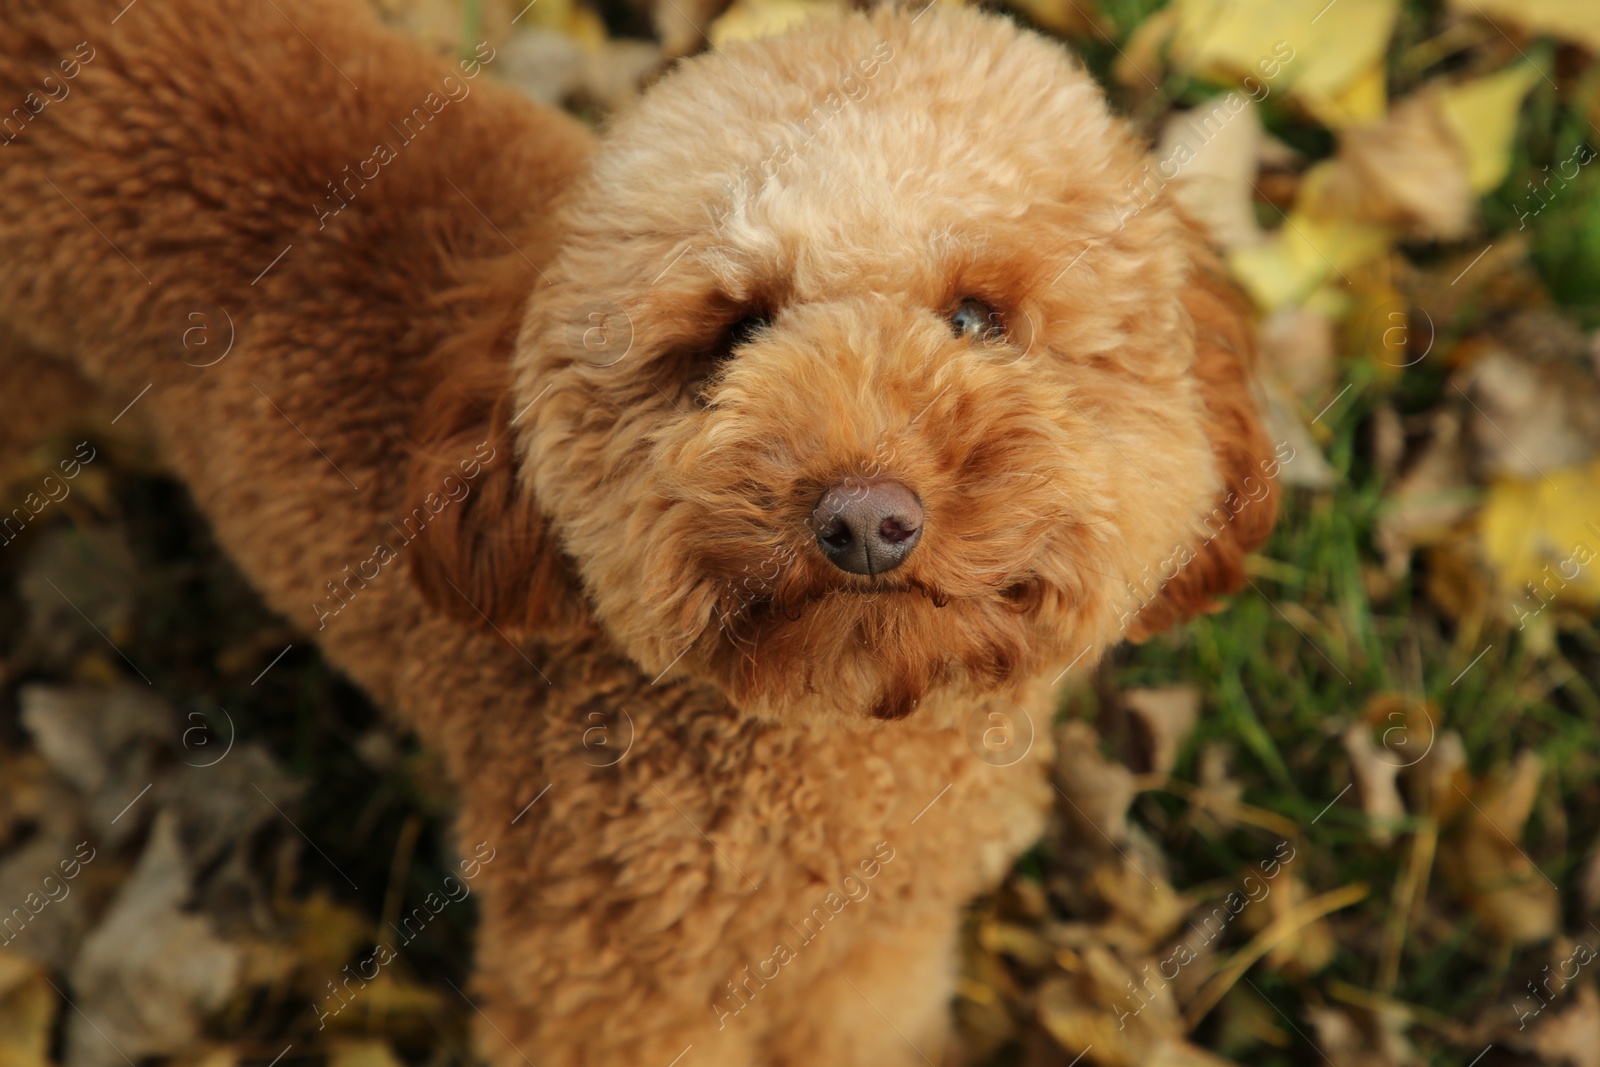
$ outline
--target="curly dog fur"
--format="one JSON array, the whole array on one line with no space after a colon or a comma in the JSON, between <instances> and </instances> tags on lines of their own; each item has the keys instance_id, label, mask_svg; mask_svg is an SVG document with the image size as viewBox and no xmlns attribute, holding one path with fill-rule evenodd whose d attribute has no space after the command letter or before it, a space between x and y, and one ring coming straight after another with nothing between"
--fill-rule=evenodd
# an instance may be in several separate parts
<instances>
[{"instance_id":1,"label":"curly dog fur","mask_svg":"<svg viewBox=\"0 0 1600 1067\"><path fill-rule=\"evenodd\" d=\"M1131 190L1146 156L1083 70L1057 46L993 16L945 8L852 15L682 63L600 138L480 76L494 51L448 66L331 1L0 1L0 213L0 319L27 347L72 360L114 411L129 400L267 602L314 636L332 660L444 755L461 788L460 839L491 842L473 998L484 1014L479 1047L496 1064L893 1064L936 1058L945 1040L960 905L996 882L1044 824L1053 692L1065 667L1211 606L1273 521L1272 460L1249 394L1249 322L1201 240L1164 197L1146 206ZM927 514L922 539L898 571L863 577L829 565L807 521L828 486L884 477L912 486ZM183 347L195 313L233 324L228 356L203 367ZM1032 747L1007 767L979 757L991 721L1037 728ZM583 741L596 716L631 731L631 750L608 766ZM957 337L948 316L967 299L993 311L995 329Z\"/></svg>"}]
</instances>

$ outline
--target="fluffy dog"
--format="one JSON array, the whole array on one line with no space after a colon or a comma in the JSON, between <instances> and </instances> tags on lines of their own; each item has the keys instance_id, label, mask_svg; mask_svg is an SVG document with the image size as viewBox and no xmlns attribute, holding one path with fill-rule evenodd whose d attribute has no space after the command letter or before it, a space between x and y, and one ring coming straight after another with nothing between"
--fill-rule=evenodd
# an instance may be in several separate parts
<instances>
[{"instance_id":1,"label":"fluffy dog","mask_svg":"<svg viewBox=\"0 0 1600 1067\"><path fill-rule=\"evenodd\" d=\"M1134 188L1147 157L1081 68L1057 46L995 17L948 8L856 14L683 63L600 138L490 82L493 48L446 67L341 6L316 0L0 3L0 318L31 347L71 359L116 408L149 425L231 553L273 606L316 638L332 660L444 754L461 787L460 839L490 843L475 991L482 1052L497 1064L883 1064L937 1061L945 1037L960 905L992 885L1042 828L1054 685L1119 639L1156 633L1239 583L1241 558L1271 526L1273 460L1249 395L1249 323L1203 244L1165 198ZM231 347L194 354L196 325Z\"/></svg>"}]
</instances>

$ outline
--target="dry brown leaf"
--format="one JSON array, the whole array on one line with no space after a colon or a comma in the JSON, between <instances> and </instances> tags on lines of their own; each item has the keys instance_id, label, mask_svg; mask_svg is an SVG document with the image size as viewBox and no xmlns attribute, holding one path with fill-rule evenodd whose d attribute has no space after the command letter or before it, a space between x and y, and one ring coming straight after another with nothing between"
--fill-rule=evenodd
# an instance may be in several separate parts
<instances>
[{"instance_id":1,"label":"dry brown leaf","mask_svg":"<svg viewBox=\"0 0 1600 1067\"><path fill-rule=\"evenodd\" d=\"M1272 947L1265 956L1266 964L1273 969L1284 971L1297 978L1319 973L1332 960L1337 944L1331 926L1323 917L1296 926L1291 917L1316 896L1299 877L1292 875L1274 880L1271 892L1263 899L1267 909L1247 908L1242 914L1245 928L1255 933L1280 920L1288 921L1294 931ZM1353 887L1334 900L1341 907L1348 905L1347 897L1359 900L1358 887Z\"/></svg>"},{"instance_id":2,"label":"dry brown leaf","mask_svg":"<svg viewBox=\"0 0 1600 1067\"><path fill-rule=\"evenodd\" d=\"M181 842L176 815L164 810L155 820L140 861L119 892L108 914L86 941L71 971L72 988L83 1013L71 1016L67 1029L68 1060L78 1067L114 1067L128 1057L175 1054L194 1047L200 1037L203 1020L231 999L239 982L242 960L240 950L218 938L207 917L186 912L194 877Z\"/></svg>"},{"instance_id":3,"label":"dry brown leaf","mask_svg":"<svg viewBox=\"0 0 1600 1067\"><path fill-rule=\"evenodd\" d=\"M1332 320L1322 311L1305 307L1279 309L1258 326L1258 341L1263 365L1293 394L1303 402L1326 402L1334 377L1335 338Z\"/></svg>"},{"instance_id":4,"label":"dry brown leaf","mask_svg":"<svg viewBox=\"0 0 1600 1067\"><path fill-rule=\"evenodd\" d=\"M1169 1037L1159 1042L1144 1062L1146 1067L1232 1067L1231 1062L1181 1039Z\"/></svg>"},{"instance_id":5,"label":"dry brown leaf","mask_svg":"<svg viewBox=\"0 0 1600 1067\"><path fill-rule=\"evenodd\" d=\"M1401 102L1378 122L1352 127L1341 135L1338 160L1343 165L1323 192L1340 200L1343 215L1392 227L1421 239L1452 240L1466 235L1476 215L1477 197L1468 181L1468 152L1456 137L1434 94L1425 92Z\"/></svg>"},{"instance_id":6,"label":"dry brown leaf","mask_svg":"<svg viewBox=\"0 0 1600 1067\"><path fill-rule=\"evenodd\" d=\"M1229 746L1219 742L1211 742L1201 746L1196 763L1196 791L1205 799L1197 801L1191 817L1196 827L1214 836L1220 836L1236 826L1238 821L1233 815L1242 800L1245 785L1231 775Z\"/></svg>"},{"instance_id":7,"label":"dry brown leaf","mask_svg":"<svg viewBox=\"0 0 1600 1067\"><path fill-rule=\"evenodd\" d=\"M1493 589L1490 573L1485 566L1475 532L1460 531L1423 549L1422 556L1426 578L1425 587L1428 599L1455 622L1479 625L1485 617Z\"/></svg>"},{"instance_id":8,"label":"dry brown leaf","mask_svg":"<svg viewBox=\"0 0 1600 1067\"><path fill-rule=\"evenodd\" d=\"M1199 692L1191 686L1174 686L1159 688L1133 689L1123 694L1122 701L1136 730L1140 759L1138 768L1141 772L1162 775L1170 774L1175 764L1179 750L1198 720L1200 705Z\"/></svg>"},{"instance_id":9,"label":"dry brown leaf","mask_svg":"<svg viewBox=\"0 0 1600 1067\"><path fill-rule=\"evenodd\" d=\"M1541 760L1531 752L1523 751L1510 769L1503 768L1467 790L1467 805L1460 810L1461 818L1441 842L1439 853L1440 866L1455 894L1477 915L1490 935L1513 946L1540 942L1554 935L1560 924L1560 897L1555 887L1533 863L1519 843L1538 790L1543 771Z\"/></svg>"},{"instance_id":10,"label":"dry brown leaf","mask_svg":"<svg viewBox=\"0 0 1600 1067\"><path fill-rule=\"evenodd\" d=\"M1364 722L1357 722L1347 729L1342 738L1342 743L1349 759L1359 804L1368 818L1368 833L1372 840L1381 846L1389 844L1394 838L1397 824L1406 817L1407 811L1397 786L1400 763L1389 749L1374 743L1369 726Z\"/></svg>"},{"instance_id":11,"label":"dry brown leaf","mask_svg":"<svg viewBox=\"0 0 1600 1067\"><path fill-rule=\"evenodd\" d=\"M1464 385L1473 402L1468 423L1480 462L1491 476L1528 480L1538 478L1551 469L1584 464L1600 453L1600 388L1591 369L1575 359L1532 360L1515 353L1513 348L1497 346L1473 365L1470 385Z\"/></svg>"},{"instance_id":12,"label":"dry brown leaf","mask_svg":"<svg viewBox=\"0 0 1600 1067\"><path fill-rule=\"evenodd\" d=\"M1136 946L1143 951L1150 951L1175 934L1191 907L1190 901L1178 893L1159 872L1138 867L1131 861L1103 864L1094 870L1091 880L1103 901L1112 909L1113 917L1099 926L1109 942ZM1133 936L1118 936L1117 928Z\"/></svg>"},{"instance_id":13,"label":"dry brown leaf","mask_svg":"<svg viewBox=\"0 0 1600 1067\"><path fill-rule=\"evenodd\" d=\"M1072 971L1046 980L1037 990L1036 1011L1040 1023L1069 1057L1092 1047L1089 1059L1106 1067L1142 1067L1161 1042L1182 1038L1181 1020L1171 986L1140 967L1129 965L1101 946L1090 943L1077 954Z\"/></svg>"},{"instance_id":14,"label":"dry brown leaf","mask_svg":"<svg viewBox=\"0 0 1600 1067\"><path fill-rule=\"evenodd\" d=\"M1062 726L1058 734L1056 767L1054 777L1062 802L1061 809L1067 825L1076 829L1085 848L1100 849L1125 841L1128 835L1126 812L1137 792L1134 776L1126 767L1102 758L1099 735L1086 723L1071 721Z\"/></svg>"},{"instance_id":15,"label":"dry brown leaf","mask_svg":"<svg viewBox=\"0 0 1600 1067\"><path fill-rule=\"evenodd\" d=\"M981 923L978 932L978 940L981 947L987 951L1008 957L1022 964L1039 970L1049 965L1054 957L1054 949L1034 928L1018 924L989 920Z\"/></svg>"},{"instance_id":16,"label":"dry brown leaf","mask_svg":"<svg viewBox=\"0 0 1600 1067\"><path fill-rule=\"evenodd\" d=\"M1600 996L1591 984L1583 984L1577 991L1570 1006L1535 1026L1533 1039L1534 1047L1544 1062L1554 1067L1600 1067Z\"/></svg>"},{"instance_id":17,"label":"dry brown leaf","mask_svg":"<svg viewBox=\"0 0 1600 1067\"><path fill-rule=\"evenodd\" d=\"M1390 488L1379 516L1375 540L1384 557L1385 568L1392 577L1401 577L1408 572L1411 553L1415 548L1437 543L1449 537L1456 525L1470 515L1478 499L1471 482L1463 449L1461 416L1449 407L1434 411L1426 440L1400 479Z\"/></svg>"},{"instance_id":18,"label":"dry brown leaf","mask_svg":"<svg viewBox=\"0 0 1600 1067\"><path fill-rule=\"evenodd\" d=\"M1236 111L1225 104L1213 102L1168 117L1157 148L1157 157L1180 175L1172 189L1179 203L1201 224L1218 244L1226 248L1259 243L1265 236L1255 217L1254 186L1263 133L1258 110L1248 98L1233 94L1243 104Z\"/></svg>"},{"instance_id":19,"label":"dry brown leaf","mask_svg":"<svg viewBox=\"0 0 1600 1067\"><path fill-rule=\"evenodd\" d=\"M1341 1067L1410 1067L1424 1063L1404 1035L1409 1023L1392 1013L1352 1009L1327 1005L1315 1005L1307 1009L1315 1030L1319 1049Z\"/></svg>"},{"instance_id":20,"label":"dry brown leaf","mask_svg":"<svg viewBox=\"0 0 1600 1067\"><path fill-rule=\"evenodd\" d=\"M1325 458L1307 426L1308 415L1303 416L1298 402L1279 381L1270 377L1263 382L1266 405L1265 413L1268 432L1272 439L1288 449L1288 457L1279 467L1278 480L1281 485L1317 490L1331 489L1338 481L1338 475Z\"/></svg>"}]
</instances>

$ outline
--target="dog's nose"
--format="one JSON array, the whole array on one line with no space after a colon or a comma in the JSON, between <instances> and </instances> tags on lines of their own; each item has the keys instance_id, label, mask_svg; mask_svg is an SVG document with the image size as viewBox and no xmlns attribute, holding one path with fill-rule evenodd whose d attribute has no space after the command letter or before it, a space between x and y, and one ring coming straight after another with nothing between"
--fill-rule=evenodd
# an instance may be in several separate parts
<instances>
[{"instance_id":1,"label":"dog's nose","mask_svg":"<svg viewBox=\"0 0 1600 1067\"><path fill-rule=\"evenodd\" d=\"M822 495L813 512L812 519L816 539L824 555L836 566L850 573L874 575L892 570L904 561L919 539L924 519L924 512L915 494L900 482L884 481L848 481L835 486Z\"/></svg>"}]
</instances>

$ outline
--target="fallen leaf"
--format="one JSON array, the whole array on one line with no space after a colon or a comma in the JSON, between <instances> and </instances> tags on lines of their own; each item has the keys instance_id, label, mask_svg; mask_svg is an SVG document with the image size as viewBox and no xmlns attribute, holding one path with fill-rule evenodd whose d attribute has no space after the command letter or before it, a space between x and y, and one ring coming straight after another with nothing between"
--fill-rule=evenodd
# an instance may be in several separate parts
<instances>
[{"instance_id":1,"label":"fallen leaf","mask_svg":"<svg viewBox=\"0 0 1600 1067\"><path fill-rule=\"evenodd\" d=\"M1391 1012L1352 1009L1327 1005L1313 1005L1306 1009L1315 1031L1318 1048L1340 1067L1410 1067L1424 1062L1416 1053L1405 1034L1410 1022Z\"/></svg>"},{"instance_id":2,"label":"fallen leaf","mask_svg":"<svg viewBox=\"0 0 1600 1067\"><path fill-rule=\"evenodd\" d=\"M1440 865L1454 892L1480 920L1491 935L1513 947L1548 940L1559 928L1560 898L1556 889L1533 863L1519 843L1543 773L1542 762L1531 752L1523 751L1510 769L1503 768L1470 788L1467 806L1460 811L1461 819L1442 840L1439 851Z\"/></svg>"},{"instance_id":3,"label":"fallen leaf","mask_svg":"<svg viewBox=\"0 0 1600 1067\"><path fill-rule=\"evenodd\" d=\"M1173 113L1164 127L1156 152L1158 158L1176 166L1181 179L1173 184L1174 196L1190 215L1202 224L1215 242L1225 248L1258 243L1265 237L1255 217L1254 185L1263 135L1259 112L1251 101L1241 97L1243 104L1236 112L1225 106L1208 102L1188 111Z\"/></svg>"},{"instance_id":4,"label":"fallen leaf","mask_svg":"<svg viewBox=\"0 0 1600 1067\"><path fill-rule=\"evenodd\" d=\"M328 1067L401 1067L400 1062L384 1042L377 1040L337 1041L328 1060Z\"/></svg>"},{"instance_id":5,"label":"fallen leaf","mask_svg":"<svg viewBox=\"0 0 1600 1067\"><path fill-rule=\"evenodd\" d=\"M1323 193L1340 200L1344 215L1364 222L1392 227L1418 239L1449 240L1466 236L1476 216L1477 196L1469 180L1469 153L1445 115L1438 94L1425 91L1398 104L1378 122L1350 127L1340 134L1337 175Z\"/></svg>"},{"instance_id":6,"label":"fallen leaf","mask_svg":"<svg viewBox=\"0 0 1600 1067\"><path fill-rule=\"evenodd\" d=\"M1315 416L1304 415L1298 402L1276 378L1267 377L1260 387L1265 399L1266 427L1271 439L1279 443L1280 448L1287 447L1289 457L1281 462L1278 474L1279 485L1326 491L1338 483L1338 474L1327 461L1307 425L1307 418Z\"/></svg>"},{"instance_id":7,"label":"fallen leaf","mask_svg":"<svg viewBox=\"0 0 1600 1067\"><path fill-rule=\"evenodd\" d=\"M1260 308L1269 313L1288 306L1306 303L1320 286L1386 253L1392 237L1385 227L1342 220L1319 220L1297 204L1279 228L1260 244L1234 248L1226 255L1230 270ZM1332 172L1313 168L1302 182L1300 198L1315 200L1315 182L1332 177Z\"/></svg>"},{"instance_id":8,"label":"fallen leaf","mask_svg":"<svg viewBox=\"0 0 1600 1067\"><path fill-rule=\"evenodd\" d=\"M1592 607L1600 600L1600 466L1600 459L1581 467L1548 469L1541 478L1525 481L1498 479L1490 485L1480 521L1483 547L1506 597L1506 617L1522 630L1554 604L1564 603Z\"/></svg>"},{"instance_id":9,"label":"fallen leaf","mask_svg":"<svg viewBox=\"0 0 1600 1067\"><path fill-rule=\"evenodd\" d=\"M131 803L161 777L156 768L178 736L172 709L145 687L132 685L63 687L36 684L23 687L19 695L22 722L55 772L83 793L87 802L87 820L97 840L114 846L143 827L156 799L145 795L137 806Z\"/></svg>"},{"instance_id":10,"label":"fallen leaf","mask_svg":"<svg viewBox=\"0 0 1600 1067\"><path fill-rule=\"evenodd\" d=\"M1058 753L1054 778L1063 803L1062 811L1066 824L1076 828L1084 846L1095 850L1124 841L1127 836L1127 810L1137 792L1133 774L1126 767L1103 758L1099 751L1100 738L1093 728L1082 722L1070 721L1060 729L1057 745Z\"/></svg>"},{"instance_id":11,"label":"fallen leaf","mask_svg":"<svg viewBox=\"0 0 1600 1067\"><path fill-rule=\"evenodd\" d=\"M58 997L50 987L43 970L18 955L0 947L0 1067L49 1067Z\"/></svg>"},{"instance_id":12,"label":"fallen leaf","mask_svg":"<svg viewBox=\"0 0 1600 1067\"><path fill-rule=\"evenodd\" d=\"M835 18L844 10L843 0L736 0L733 4L711 24L709 35L713 47L721 48L734 41L753 39L777 34L797 26L813 18Z\"/></svg>"},{"instance_id":13,"label":"fallen leaf","mask_svg":"<svg viewBox=\"0 0 1600 1067\"><path fill-rule=\"evenodd\" d=\"M156 817L142 856L98 928L87 939L70 973L73 996L81 1011L70 1016L67 1026L67 1059L76 1067L115 1067L129 1057L171 1055L192 1048L201 1036L204 1019L232 998L240 978L241 951L217 937L208 918L185 911L193 888L193 873L180 840L176 815L165 811Z\"/></svg>"},{"instance_id":14,"label":"fallen leaf","mask_svg":"<svg viewBox=\"0 0 1600 1067\"><path fill-rule=\"evenodd\" d=\"M988 921L979 926L979 943L986 951L1009 957L1017 962L1036 969L1042 969L1049 965L1055 955L1051 945L1032 927L1011 923Z\"/></svg>"},{"instance_id":15,"label":"fallen leaf","mask_svg":"<svg viewBox=\"0 0 1600 1067\"><path fill-rule=\"evenodd\" d=\"M1547 34L1580 44L1592 52L1600 53L1600 9L1590 0L1451 0L1449 7L1465 15L1476 15L1516 26L1531 34Z\"/></svg>"},{"instance_id":16,"label":"fallen leaf","mask_svg":"<svg viewBox=\"0 0 1600 1067\"><path fill-rule=\"evenodd\" d=\"M1374 744L1369 726L1364 722L1358 722L1347 729L1341 740L1348 756L1360 806L1368 818L1368 834L1373 841L1381 846L1393 841L1397 824L1408 814L1396 784L1400 765L1396 756L1385 747Z\"/></svg>"},{"instance_id":17,"label":"fallen leaf","mask_svg":"<svg viewBox=\"0 0 1600 1067\"><path fill-rule=\"evenodd\" d=\"M1275 312L1258 326L1258 343L1263 365L1296 398L1309 403L1314 396L1325 402L1334 378L1335 341L1333 323L1327 314L1309 307L1286 307Z\"/></svg>"},{"instance_id":18,"label":"fallen leaf","mask_svg":"<svg viewBox=\"0 0 1600 1067\"><path fill-rule=\"evenodd\" d=\"M1390 487L1379 510L1376 543L1382 554L1388 574L1398 578L1407 573L1413 549L1441 542L1474 511L1479 496L1469 477L1463 448L1461 415L1453 408L1437 408L1430 417L1425 438L1402 476Z\"/></svg>"},{"instance_id":19,"label":"fallen leaf","mask_svg":"<svg viewBox=\"0 0 1600 1067\"><path fill-rule=\"evenodd\" d=\"M1439 94L1442 113L1466 151L1468 184L1476 193L1487 193L1503 183L1510 166L1511 153L1520 107L1525 96L1542 77L1541 72L1530 63L1522 62L1495 74L1443 89Z\"/></svg>"},{"instance_id":20,"label":"fallen leaf","mask_svg":"<svg viewBox=\"0 0 1600 1067\"><path fill-rule=\"evenodd\" d=\"M1534 1047L1545 1062L1563 1067L1600 1067L1600 996L1591 984L1583 984L1577 991L1570 1006L1536 1025L1533 1036Z\"/></svg>"},{"instance_id":21,"label":"fallen leaf","mask_svg":"<svg viewBox=\"0 0 1600 1067\"><path fill-rule=\"evenodd\" d=\"M1324 0L1176 0L1172 45L1173 60L1182 71L1222 80L1241 80L1247 76L1292 93L1325 122L1334 125L1374 118L1383 112L1382 63L1398 9L1397 0L1344 0L1330 5Z\"/></svg>"},{"instance_id":22,"label":"fallen leaf","mask_svg":"<svg viewBox=\"0 0 1600 1067\"><path fill-rule=\"evenodd\" d=\"M1234 814L1240 806L1245 786L1232 775L1230 767L1230 748L1221 742L1210 742L1202 746L1196 759L1196 795L1192 817L1195 826L1203 832L1220 837L1238 824Z\"/></svg>"},{"instance_id":23,"label":"fallen leaf","mask_svg":"<svg viewBox=\"0 0 1600 1067\"><path fill-rule=\"evenodd\" d=\"M1525 355L1529 346L1515 334L1503 344L1491 340L1479 348L1482 353L1470 369L1471 380L1463 389L1473 399L1468 421L1479 464L1490 477L1537 479L1548 469L1583 465L1600 454L1600 387L1590 369L1577 360L1561 358L1533 359Z\"/></svg>"},{"instance_id":24,"label":"fallen leaf","mask_svg":"<svg viewBox=\"0 0 1600 1067\"><path fill-rule=\"evenodd\" d=\"M1137 747L1140 758L1133 767L1141 773L1170 774L1176 762L1178 751L1198 720L1200 705L1199 692L1191 686L1173 686L1169 687L1128 690L1122 696L1122 702L1136 727Z\"/></svg>"}]
</instances>

